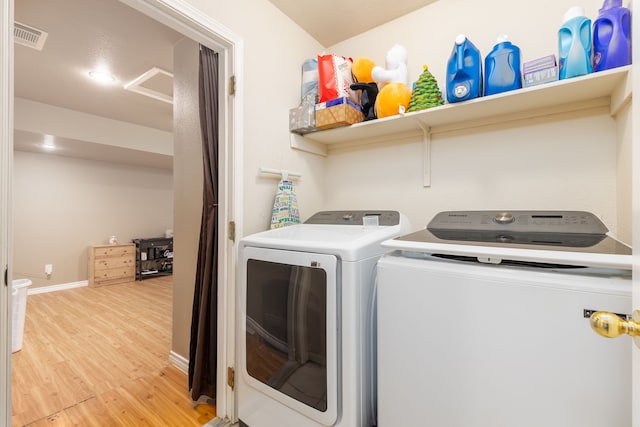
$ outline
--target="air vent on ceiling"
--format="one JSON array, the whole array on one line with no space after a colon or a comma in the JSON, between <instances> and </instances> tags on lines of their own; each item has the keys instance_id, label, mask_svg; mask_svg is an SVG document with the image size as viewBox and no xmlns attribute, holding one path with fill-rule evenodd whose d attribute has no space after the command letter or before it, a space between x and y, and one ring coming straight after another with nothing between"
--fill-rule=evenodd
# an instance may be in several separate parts
<instances>
[{"instance_id":1,"label":"air vent on ceiling","mask_svg":"<svg viewBox=\"0 0 640 427\"><path fill-rule=\"evenodd\" d=\"M41 51L48 36L48 33L43 31L16 21L14 23L14 42Z\"/></svg>"}]
</instances>

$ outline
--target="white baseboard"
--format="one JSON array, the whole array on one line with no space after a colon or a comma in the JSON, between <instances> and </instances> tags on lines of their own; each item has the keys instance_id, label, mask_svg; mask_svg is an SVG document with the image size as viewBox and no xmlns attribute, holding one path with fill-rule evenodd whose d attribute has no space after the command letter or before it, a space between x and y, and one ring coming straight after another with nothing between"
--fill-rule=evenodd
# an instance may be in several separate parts
<instances>
[{"instance_id":1,"label":"white baseboard","mask_svg":"<svg viewBox=\"0 0 640 427\"><path fill-rule=\"evenodd\" d=\"M185 373L188 373L189 367L189 360L173 351L171 351L169 355L169 362L174 366L180 370Z\"/></svg>"},{"instance_id":2,"label":"white baseboard","mask_svg":"<svg viewBox=\"0 0 640 427\"><path fill-rule=\"evenodd\" d=\"M31 288L27 289L27 295L32 295L36 294L52 292L88 286L88 280L74 282L41 287Z\"/></svg>"}]
</instances>

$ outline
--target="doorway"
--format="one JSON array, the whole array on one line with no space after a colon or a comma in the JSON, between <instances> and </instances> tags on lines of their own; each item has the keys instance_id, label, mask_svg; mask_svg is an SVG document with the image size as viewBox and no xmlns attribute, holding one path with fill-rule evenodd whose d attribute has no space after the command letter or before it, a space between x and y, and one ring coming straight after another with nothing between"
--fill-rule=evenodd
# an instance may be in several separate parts
<instances>
[{"instance_id":1,"label":"doorway","mask_svg":"<svg viewBox=\"0 0 640 427\"><path fill-rule=\"evenodd\" d=\"M181 2L165 1L161 3L144 0L127 0L123 2L153 19L179 31L186 36L221 53L221 122L221 156L226 169L221 173L220 184L224 189L222 200L225 207L220 213L221 236L220 284L230 284L234 282L233 264L234 242L228 239L227 223L234 221L240 225L241 187L237 185L241 161L241 153L239 140L241 125L240 96L230 96L228 84L231 75L238 77L242 67L240 60L242 43L239 38L205 15ZM2 43L0 50L3 54L0 71L2 101L2 132L0 142L0 161L3 166L0 175L0 196L4 202L0 211L0 225L3 231L0 235L0 261L5 267L7 280L11 280L12 272L8 270L11 263L10 249L12 240L11 229L11 177L13 134L13 80L12 61L13 1L2 2L0 30ZM10 339L9 314L9 293L6 285L0 292L2 300L0 311L5 327L0 333L0 343L2 350L0 357L0 382L3 386L5 398L0 402L0 412L7 416L1 421L9 425L11 410L10 379L10 355L8 343ZM217 406L219 417L233 416L233 395L225 393L226 388L219 385ZM227 345L229 325L224 310L220 310L220 348L233 348ZM231 365L229 354L225 353L219 356L219 384L224 383L226 366ZM227 301L231 292L222 286L219 301ZM241 93L241 81L236 78L236 94ZM174 313L185 310L174 306Z\"/></svg>"}]
</instances>

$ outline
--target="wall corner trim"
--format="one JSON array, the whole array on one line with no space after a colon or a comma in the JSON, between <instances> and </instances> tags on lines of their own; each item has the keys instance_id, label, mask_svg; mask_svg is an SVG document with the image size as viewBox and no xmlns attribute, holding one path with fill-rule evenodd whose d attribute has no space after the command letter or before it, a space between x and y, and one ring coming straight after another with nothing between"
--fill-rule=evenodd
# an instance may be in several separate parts
<instances>
[{"instance_id":1,"label":"wall corner trim","mask_svg":"<svg viewBox=\"0 0 640 427\"><path fill-rule=\"evenodd\" d=\"M171 351L169 355L169 361L171 365L172 365L181 371L185 373L188 373L189 365L189 360L181 355L180 355L173 351Z\"/></svg>"}]
</instances>

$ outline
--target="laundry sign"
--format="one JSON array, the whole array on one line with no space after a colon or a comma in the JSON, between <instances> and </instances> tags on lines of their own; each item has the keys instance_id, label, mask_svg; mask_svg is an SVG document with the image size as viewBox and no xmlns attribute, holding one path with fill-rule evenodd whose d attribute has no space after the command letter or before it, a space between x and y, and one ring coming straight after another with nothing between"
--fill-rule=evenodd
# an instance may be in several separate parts
<instances>
[{"instance_id":1,"label":"laundry sign","mask_svg":"<svg viewBox=\"0 0 640 427\"><path fill-rule=\"evenodd\" d=\"M292 180L286 179L282 179L279 183L273 206L271 224L270 229L280 228L291 225L300 223L298 204Z\"/></svg>"}]
</instances>

